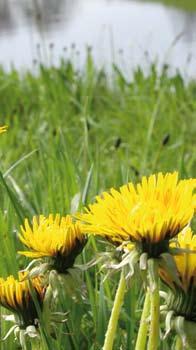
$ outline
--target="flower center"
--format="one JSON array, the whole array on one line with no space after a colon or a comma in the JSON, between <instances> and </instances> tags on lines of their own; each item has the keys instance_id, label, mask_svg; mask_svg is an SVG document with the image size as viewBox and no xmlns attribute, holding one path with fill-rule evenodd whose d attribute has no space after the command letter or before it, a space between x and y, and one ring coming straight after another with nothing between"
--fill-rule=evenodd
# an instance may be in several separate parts
<instances>
[{"instance_id":1,"label":"flower center","mask_svg":"<svg viewBox=\"0 0 196 350\"><path fill-rule=\"evenodd\" d=\"M83 248L86 243L86 239L85 241L84 239L82 243L80 240L76 240L75 245L70 251L69 253L64 254L60 251L58 251L58 252L53 259L53 269L54 269L60 273L65 273L67 269L73 267L76 257L80 254Z\"/></svg>"},{"instance_id":2,"label":"flower center","mask_svg":"<svg viewBox=\"0 0 196 350\"><path fill-rule=\"evenodd\" d=\"M21 329L25 329L29 326L32 325L36 327L38 327L38 323L37 322L38 318L38 314L37 309L33 300L31 296L29 296L29 300L27 302L26 298L23 298L22 306L18 307L17 313L19 318L19 324ZM36 293L35 298L36 298L40 308L42 309L42 299L38 293Z\"/></svg>"},{"instance_id":3,"label":"flower center","mask_svg":"<svg viewBox=\"0 0 196 350\"><path fill-rule=\"evenodd\" d=\"M153 243L148 241L144 238L141 242L137 242L136 245L136 249L139 250L140 253L146 253L148 254L148 258L159 258L162 253L165 253L169 251L169 241L168 239L158 242Z\"/></svg>"}]
</instances>

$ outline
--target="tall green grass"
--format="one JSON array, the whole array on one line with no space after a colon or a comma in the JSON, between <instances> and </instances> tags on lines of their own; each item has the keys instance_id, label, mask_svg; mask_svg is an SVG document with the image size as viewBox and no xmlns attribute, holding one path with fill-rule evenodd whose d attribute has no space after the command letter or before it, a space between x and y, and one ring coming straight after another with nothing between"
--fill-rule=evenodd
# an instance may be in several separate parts
<instances>
[{"instance_id":1,"label":"tall green grass","mask_svg":"<svg viewBox=\"0 0 196 350\"><path fill-rule=\"evenodd\" d=\"M169 77L166 67L159 73L153 64L147 77L139 67L134 73L132 79L125 77L117 67L113 66L112 77L108 78L104 70L97 70L90 55L82 72L76 71L71 63L62 61L59 68L40 66L37 76L29 72L21 74L13 69L9 74L0 69L0 123L9 125L8 132L0 136L0 240L1 244L0 265L0 272L3 277L14 274L28 264L28 260L17 255L15 251L22 248L17 238L20 226L26 216L31 219L33 215L40 214L59 213L64 214L76 211L93 200L96 194L111 187L116 187L130 180L138 181L142 175L160 171L164 172L178 170L182 177L195 176L196 168L195 138L196 126L196 82L185 83L179 73ZM84 297L73 302L69 296L63 302L63 311L69 311L68 322L64 325L59 327L57 339L51 338L49 342L53 349L94 350L101 349L119 276L106 279L98 266L83 272L83 284L80 289L84 292ZM133 349L143 300L143 293L139 292L141 288L141 281L137 281L127 293L122 311L115 343L115 349ZM104 243L91 238L77 263L88 262L100 250L105 251L110 248ZM1 349L17 349L18 344L13 342L13 336L1 344ZM5 335L9 327L1 320L1 336ZM170 345L165 341L161 349L169 349Z\"/></svg>"},{"instance_id":2,"label":"tall green grass","mask_svg":"<svg viewBox=\"0 0 196 350\"><path fill-rule=\"evenodd\" d=\"M162 3L168 6L175 7L179 9L184 10L189 12L194 11L196 11L196 4L194 0L152 0L153 2L157 2ZM141 0L146 2L149 0Z\"/></svg>"}]
</instances>

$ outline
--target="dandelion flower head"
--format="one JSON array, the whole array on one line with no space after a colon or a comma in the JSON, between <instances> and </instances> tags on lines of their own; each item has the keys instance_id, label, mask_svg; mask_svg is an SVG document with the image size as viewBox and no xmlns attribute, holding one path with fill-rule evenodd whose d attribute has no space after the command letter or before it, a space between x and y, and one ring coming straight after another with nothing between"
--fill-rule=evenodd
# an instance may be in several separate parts
<instances>
[{"instance_id":1,"label":"dandelion flower head","mask_svg":"<svg viewBox=\"0 0 196 350\"><path fill-rule=\"evenodd\" d=\"M19 253L28 257L35 258L50 257L54 259L55 263L62 265L62 270L73 266L74 261L76 257L82 250L86 241L85 236L81 231L80 223L74 223L72 219L69 215L62 217L58 214L54 216L51 214L47 217L41 215L37 218L38 217L33 217L33 222L31 227L28 220L26 219L23 227L21 227L21 233L19 236L21 242L30 249L27 251L20 251Z\"/></svg>"},{"instance_id":2,"label":"dandelion flower head","mask_svg":"<svg viewBox=\"0 0 196 350\"><path fill-rule=\"evenodd\" d=\"M132 182L122 186L118 191L112 188L109 192L105 192L101 195L96 197L96 202L88 207L83 214L78 214L78 218L83 221L83 230L88 233L100 235L120 244L125 241L138 242L145 244L156 244L160 242L167 241L177 235L190 221L194 215L195 203L195 199L194 190L196 186L196 179L179 180L177 172L164 174L160 173L142 178L141 182L134 186Z\"/></svg>"}]
</instances>

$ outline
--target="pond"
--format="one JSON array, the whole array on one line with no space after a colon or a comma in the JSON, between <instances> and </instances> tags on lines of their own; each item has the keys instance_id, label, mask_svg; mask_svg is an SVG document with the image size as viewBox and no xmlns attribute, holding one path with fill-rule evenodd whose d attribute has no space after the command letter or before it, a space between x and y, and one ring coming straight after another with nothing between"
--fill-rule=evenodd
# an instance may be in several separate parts
<instances>
[{"instance_id":1,"label":"pond","mask_svg":"<svg viewBox=\"0 0 196 350\"><path fill-rule=\"evenodd\" d=\"M60 57L71 57L76 66L81 68L85 61L87 46L92 48L92 53L96 63L99 66L105 65L109 67L110 62L116 62L124 71L129 73L134 67L140 65L147 70L150 63L156 61L160 67L164 63L168 63L173 71L179 69L186 77L196 77L196 12L187 10L185 6L180 7L168 6L169 0L164 2L159 1L125 0L40 0L1 0L0 5L0 63L6 69L10 69L11 64L23 70L27 68L34 69L38 60L48 64L57 64ZM188 0L183 0L186 5Z\"/></svg>"}]
</instances>

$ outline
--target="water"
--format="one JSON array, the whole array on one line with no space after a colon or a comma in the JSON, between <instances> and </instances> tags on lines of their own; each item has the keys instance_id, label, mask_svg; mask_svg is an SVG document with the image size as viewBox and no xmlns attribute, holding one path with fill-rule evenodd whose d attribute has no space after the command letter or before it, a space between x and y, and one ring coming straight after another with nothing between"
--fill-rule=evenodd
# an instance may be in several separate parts
<instances>
[{"instance_id":1,"label":"water","mask_svg":"<svg viewBox=\"0 0 196 350\"><path fill-rule=\"evenodd\" d=\"M196 77L196 14L163 5L159 3L144 1L115 0L0 0L0 63L8 70L12 64L22 70L27 68L35 69L36 61L41 61L47 64L57 64L60 57L71 57L77 67L82 67L85 61L86 47L91 46L97 66L108 65L112 62L116 62L125 72L130 72L136 65L141 65L144 69L148 69L149 63L156 60L160 66L164 63L170 64L172 70L180 69L183 74L189 77Z\"/></svg>"}]
</instances>

